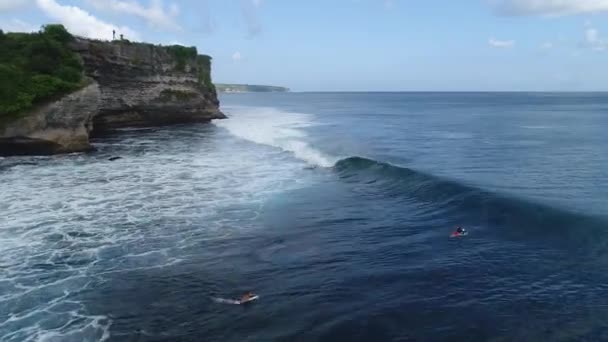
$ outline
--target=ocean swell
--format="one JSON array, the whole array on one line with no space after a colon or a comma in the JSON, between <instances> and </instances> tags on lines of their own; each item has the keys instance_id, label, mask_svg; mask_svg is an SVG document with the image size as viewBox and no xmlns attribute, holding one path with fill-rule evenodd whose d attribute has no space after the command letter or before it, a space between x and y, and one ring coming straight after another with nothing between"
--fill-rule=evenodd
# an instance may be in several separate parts
<instances>
[{"instance_id":1,"label":"ocean swell","mask_svg":"<svg viewBox=\"0 0 608 342\"><path fill-rule=\"evenodd\" d=\"M360 157L350 157L337 162L333 169L344 182L356 184L359 190L379 193L383 196L411 198L418 202L430 204L443 211L447 215L461 216L466 221L476 225L503 228L511 235L526 238L537 236L556 238L569 244L592 244L599 234L603 234L608 223L598 217L584 215L509 195L493 192L455 180L446 179L409 168ZM578 229L585 226L584 230Z\"/></svg>"}]
</instances>

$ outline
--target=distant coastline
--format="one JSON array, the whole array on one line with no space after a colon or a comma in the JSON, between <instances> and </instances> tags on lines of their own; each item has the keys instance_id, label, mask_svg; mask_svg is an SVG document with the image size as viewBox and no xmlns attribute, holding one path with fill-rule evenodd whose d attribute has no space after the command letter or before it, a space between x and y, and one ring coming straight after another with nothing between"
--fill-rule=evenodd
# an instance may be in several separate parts
<instances>
[{"instance_id":1,"label":"distant coastline","mask_svg":"<svg viewBox=\"0 0 608 342\"><path fill-rule=\"evenodd\" d=\"M226 84L216 83L215 85L218 92L225 93L234 93L257 92L289 92L290 90L289 88L277 86L260 85L238 84Z\"/></svg>"}]
</instances>

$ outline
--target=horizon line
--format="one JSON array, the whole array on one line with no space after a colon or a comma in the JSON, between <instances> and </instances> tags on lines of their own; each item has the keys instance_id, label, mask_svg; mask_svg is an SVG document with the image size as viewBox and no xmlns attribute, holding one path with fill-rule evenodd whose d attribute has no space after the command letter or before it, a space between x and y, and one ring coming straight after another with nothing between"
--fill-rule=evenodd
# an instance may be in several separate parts
<instances>
[{"instance_id":1,"label":"horizon line","mask_svg":"<svg viewBox=\"0 0 608 342\"><path fill-rule=\"evenodd\" d=\"M291 90L284 92L269 92L272 93L565 93L563 94L572 93L608 93L608 90L304 90L300 91L296 90ZM234 92L234 94L243 93L252 93L250 92Z\"/></svg>"}]
</instances>

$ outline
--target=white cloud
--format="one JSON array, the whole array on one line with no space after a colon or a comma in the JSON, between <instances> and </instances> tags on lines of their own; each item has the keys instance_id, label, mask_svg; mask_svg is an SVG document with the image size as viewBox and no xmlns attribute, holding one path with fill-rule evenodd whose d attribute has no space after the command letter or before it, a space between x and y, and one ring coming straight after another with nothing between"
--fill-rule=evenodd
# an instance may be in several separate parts
<instances>
[{"instance_id":1,"label":"white cloud","mask_svg":"<svg viewBox=\"0 0 608 342\"><path fill-rule=\"evenodd\" d=\"M588 28L585 32L585 38L587 42L591 44L596 43L599 41L598 35L598 31L596 29L592 28Z\"/></svg>"},{"instance_id":2,"label":"white cloud","mask_svg":"<svg viewBox=\"0 0 608 342\"><path fill-rule=\"evenodd\" d=\"M542 49L552 49L554 46L555 45L551 42L546 42L540 45L541 50Z\"/></svg>"},{"instance_id":3,"label":"white cloud","mask_svg":"<svg viewBox=\"0 0 608 342\"><path fill-rule=\"evenodd\" d=\"M5 11L12 10L23 6L31 2L31 0L0 0L0 12Z\"/></svg>"},{"instance_id":4,"label":"white cloud","mask_svg":"<svg viewBox=\"0 0 608 342\"><path fill-rule=\"evenodd\" d=\"M238 51L236 51L236 52L232 54L232 60L235 62L239 62L242 58L241 53Z\"/></svg>"},{"instance_id":5,"label":"white cloud","mask_svg":"<svg viewBox=\"0 0 608 342\"><path fill-rule=\"evenodd\" d=\"M139 40L139 34L128 27L119 27L109 23L102 21L78 7L74 6L61 5L55 0L36 0L38 7L50 18L57 21L65 26L72 33L92 38L103 39L111 39L113 30L116 30L117 34L124 34L125 38L132 40Z\"/></svg>"},{"instance_id":6,"label":"white cloud","mask_svg":"<svg viewBox=\"0 0 608 342\"><path fill-rule=\"evenodd\" d=\"M15 18L6 22L0 23L0 28L6 32L35 32L39 31L40 27Z\"/></svg>"},{"instance_id":7,"label":"white cloud","mask_svg":"<svg viewBox=\"0 0 608 342\"><path fill-rule=\"evenodd\" d=\"M590 26L586 28L584 36L584 41L583 45L594 50L598 51L602 51L608 49L608 43L605 39L601 37L598 30Z\"/></svg>"},{"instance_id":8,"label":"white cloud","mask_svg":"<svg viewBox=\"0 0 608 342\"><path fill-rule=\"evenodd\" d=\"M608 0L493 0L496 10L500 13L511 15L533 15L556 16L572 15L576 14L591 13L608 12Z\"/></svg>"},{"instance_id":9,"label":"white cloud","mask_svg":"<svg viewBox=\"0 0 608 342\"><path fill-rule=\"evenodd\" d=\"M180 26L176 21L180 11L178 4L172 3L166 8L161 0L151 0L148 7L147 7L136 1L130 0L125 1L121 0L87 0L88 3L100 10L108 10L119 13L134 15L140 17L153 27L164 29L179 30Z\"/></svg>"},{"instance_id":10,"label":"white cloud","mask_svg":"<svg viewBox=\"0 0 608 342\"><path fill-rule=\"evenodd\" d=\"M488 43L491 47L500 48L511 48L515 45L515 41L513 40L498 40L494 38L490 38L488 42Z\"/></svg>"}]
</instances>

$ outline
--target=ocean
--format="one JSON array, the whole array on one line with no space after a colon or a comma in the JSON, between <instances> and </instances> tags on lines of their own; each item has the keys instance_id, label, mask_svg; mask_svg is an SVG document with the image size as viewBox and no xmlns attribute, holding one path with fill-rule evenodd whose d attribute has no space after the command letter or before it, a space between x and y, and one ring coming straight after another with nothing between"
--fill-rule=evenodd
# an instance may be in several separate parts
<instances>
[{"instance_id":1,"label":"ocean","mask_svg":"<svg viewBox=\"0 0 608 342\"><path fill-rule=\"evenodd\" d=\"M0 341L553 341L608 341L608 93L252 93L221 95L222 109L230 119L204 124L122 130L95 140L96 152L46 157L15 157L0 160ZM248 290L261 297L248 305L234 305L218 299L236 299ZM448 237L457 225L469 229L468 237L453 239Z\"/></svg>"}]
</instances>

